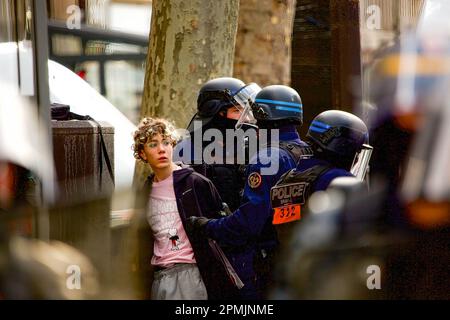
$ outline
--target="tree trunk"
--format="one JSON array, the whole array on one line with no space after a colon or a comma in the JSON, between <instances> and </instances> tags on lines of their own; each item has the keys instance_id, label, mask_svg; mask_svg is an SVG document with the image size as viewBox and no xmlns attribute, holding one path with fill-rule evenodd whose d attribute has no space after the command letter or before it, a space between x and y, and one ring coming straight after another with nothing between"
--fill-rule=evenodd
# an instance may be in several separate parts
<instances>
[{"instance_id":1,"label":"tree trunk","mask_svg":"<svg viewBox=\"0 0 450 320\"><path fill-rule=\"evenodd\" d=\"M213 78L232 75L235 43L237 29L239 5L238 0L217 1L203 0L153 0L152 19L149 51L147 60L141 116L161 117L175 122L176 126L182 128L186 127L196 111L196 103L199 90L204 83ZM139 163L136 168L135 187L140 188L148 171L148 167Z\"/></svg>"},{"instance_id":2,"label":"tree trunk","mask_svg":"<svg viewBox=\"0 0 450 320\"><path fill-rule=\"evenodd\" d=\"M206 82L214 77L232 76L235 40L237 29L239 4L238 0L221 1L199 0L154 0L153 5L149 52L147 60L145 83L141 113L141 116L154 116L161 117L174 121L177 126L186 127L196 110L196 101L199 89Z\"/></svg>"},{"instance_id":3,"label":"tree trunk","mask_svg":"<svg viewBox=\"0 0 450 320\"><path fill-rule=\"evenodd\" d=\"M290 85L291 79L291 54L292 34L296 0L240 0L239 26L236 44L236 51L234 67L234 76L246 82L256 82L261 86L265 86L273 84L281 84Z\"/></svg>"}]
</instances>

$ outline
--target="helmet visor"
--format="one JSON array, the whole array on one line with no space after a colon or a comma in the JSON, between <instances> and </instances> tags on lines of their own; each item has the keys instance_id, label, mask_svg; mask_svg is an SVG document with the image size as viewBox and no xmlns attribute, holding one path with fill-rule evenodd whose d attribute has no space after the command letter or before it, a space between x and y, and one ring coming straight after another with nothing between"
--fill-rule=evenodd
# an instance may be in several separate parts
<instances>
[{"instance_id":1,"label":"helmet visor","mask_svg":"<svg viewBox=\"0 0 450 320\"><path fill-rule=\"evenodd\" d=\"M351 168L350 171L357 179L361 181L365 181L367 173L369 169L369 164L373 151L373 147L367 144L363 144L361 150L358 151L356 155Z\"/></svg>"},{"instance_id":2,"label":"helmet visor","mask_svg":"<svg viewBox=\"0 0 450 320\"><path fill-rule=\"evenodd\" d=\"M236 129L241 129L244 124L252 125L256 124L256 120L253 115L251 107L252 103L254 103L256 95L262 90L260 86L255 83L252 83L241 89L241 90L233 96L234 100L238 103L237 107L241 110L241 116L238 121L236 125Z\"/></svg>"}]
</instances>

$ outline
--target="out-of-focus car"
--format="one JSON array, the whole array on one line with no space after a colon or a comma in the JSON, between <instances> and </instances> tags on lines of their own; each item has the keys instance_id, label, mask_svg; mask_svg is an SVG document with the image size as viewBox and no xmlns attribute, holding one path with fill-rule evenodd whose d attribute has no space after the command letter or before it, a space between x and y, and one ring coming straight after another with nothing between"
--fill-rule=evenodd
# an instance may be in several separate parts
<instances>
[{"instance_id":1,"label":"out-of-focus car","mask_svg":"<svg viewBox=\"0 0 450 320\"><path fill-rule=\"evenodd\" d=\"M103 121L107 122L114 127L115 131L114 140L114 153L115 185L117 191L131 188L134 173L135 161L131 147L133 143L132 133L136 130L136 126L105 98L94 89L85 81L73 72L60 64L53 61L49 61L49 77L50 99L51 103L58 103L70 105L70 111L80 115L88 115L98 121Z\"/></svg>"},{"instance_id":2,"label":"out-of-focus car","mask_svg":"<svg viewBox=\"0 0 450 320\"><path fill-rule=\"evenodd\" d=\"M88 115L98 121L104 121L113 126L115 131L114 138L114 159L115 191L112 204L112 225L120 224L125 221L130 217L133 198L132 187L135 165L135 159L131 148L133 143L133 133L136 129L136 126L112 104L92 87L91 85L69 69L58 63L50 60L48 64L49 76L50 102L55 103L70 105L70 111L80 115Z\"/></svg>"}]
</instances>

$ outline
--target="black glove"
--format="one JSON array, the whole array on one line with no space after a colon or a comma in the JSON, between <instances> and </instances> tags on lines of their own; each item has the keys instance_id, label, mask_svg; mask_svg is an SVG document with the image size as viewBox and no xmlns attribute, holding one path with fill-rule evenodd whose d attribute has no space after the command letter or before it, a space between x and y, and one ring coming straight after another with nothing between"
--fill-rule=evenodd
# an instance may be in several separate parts
<instances>
[{"instance_id":1,"label":"black glove","mask_svg":"<svg viewBox=\"0 0 450 320\"><path fill-rule=\"evenodd\" d=\"M186 226L186 232L191 235L196 236L203 237L207 237L206 232L206 226L210 219L204 217L200 217L192 216L188 218L187 217Z\"/></svg>"}]
</instances>

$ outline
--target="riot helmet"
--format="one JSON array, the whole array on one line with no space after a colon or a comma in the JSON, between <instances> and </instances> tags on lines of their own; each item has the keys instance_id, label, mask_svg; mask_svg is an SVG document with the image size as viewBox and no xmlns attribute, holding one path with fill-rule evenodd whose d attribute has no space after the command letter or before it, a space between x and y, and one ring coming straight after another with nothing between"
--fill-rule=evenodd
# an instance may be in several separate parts
<instances>
[{"instance_id":1,"label":"riot helmet","mask_svg":"<svg viewBox=\"0 0 450 320\"><path fill-rule=\"evenodd\" d=\"M350 113L337 110L329 110L318 115L312 122L307 133L307 137L312 145L317 156L322 156L335 163L347 164L352 161L365 143L368 143L369 136L367 127L361 119Z\"/></svg>"},{"instance_id":2,"label":"riot helmet","mask_svg":"<svg viewBox=\"0 0 450 320\"><path fill-rule=\"evenodd\" d=\"M208 81L200 90L197 101L197 113L193 118L187 129L191 132L194 130L194 121L198 121L202 122L202 127L206 126L222 111L234 106L242 110L244 109L249 100L253 100L255 95L261 88L256 84L252 83L247 85L242 81L235 78L224 77Z\"/></svg>"},{"instance_id":3,"label":"riot helmet","mask_svg":"<svg viewBox=\"0 0 450 320\"><path fill-rule=\"evenodd\" d=\"M303 121L303 107L301 99L297 91L287 86L281 85L273 85L264 88L256 95L255 100L247 110L245 110L240 120L240 123L257 123L259 127L279 127L290 124L295 125L302 125Z\"/></svg>"}]
</instances>

